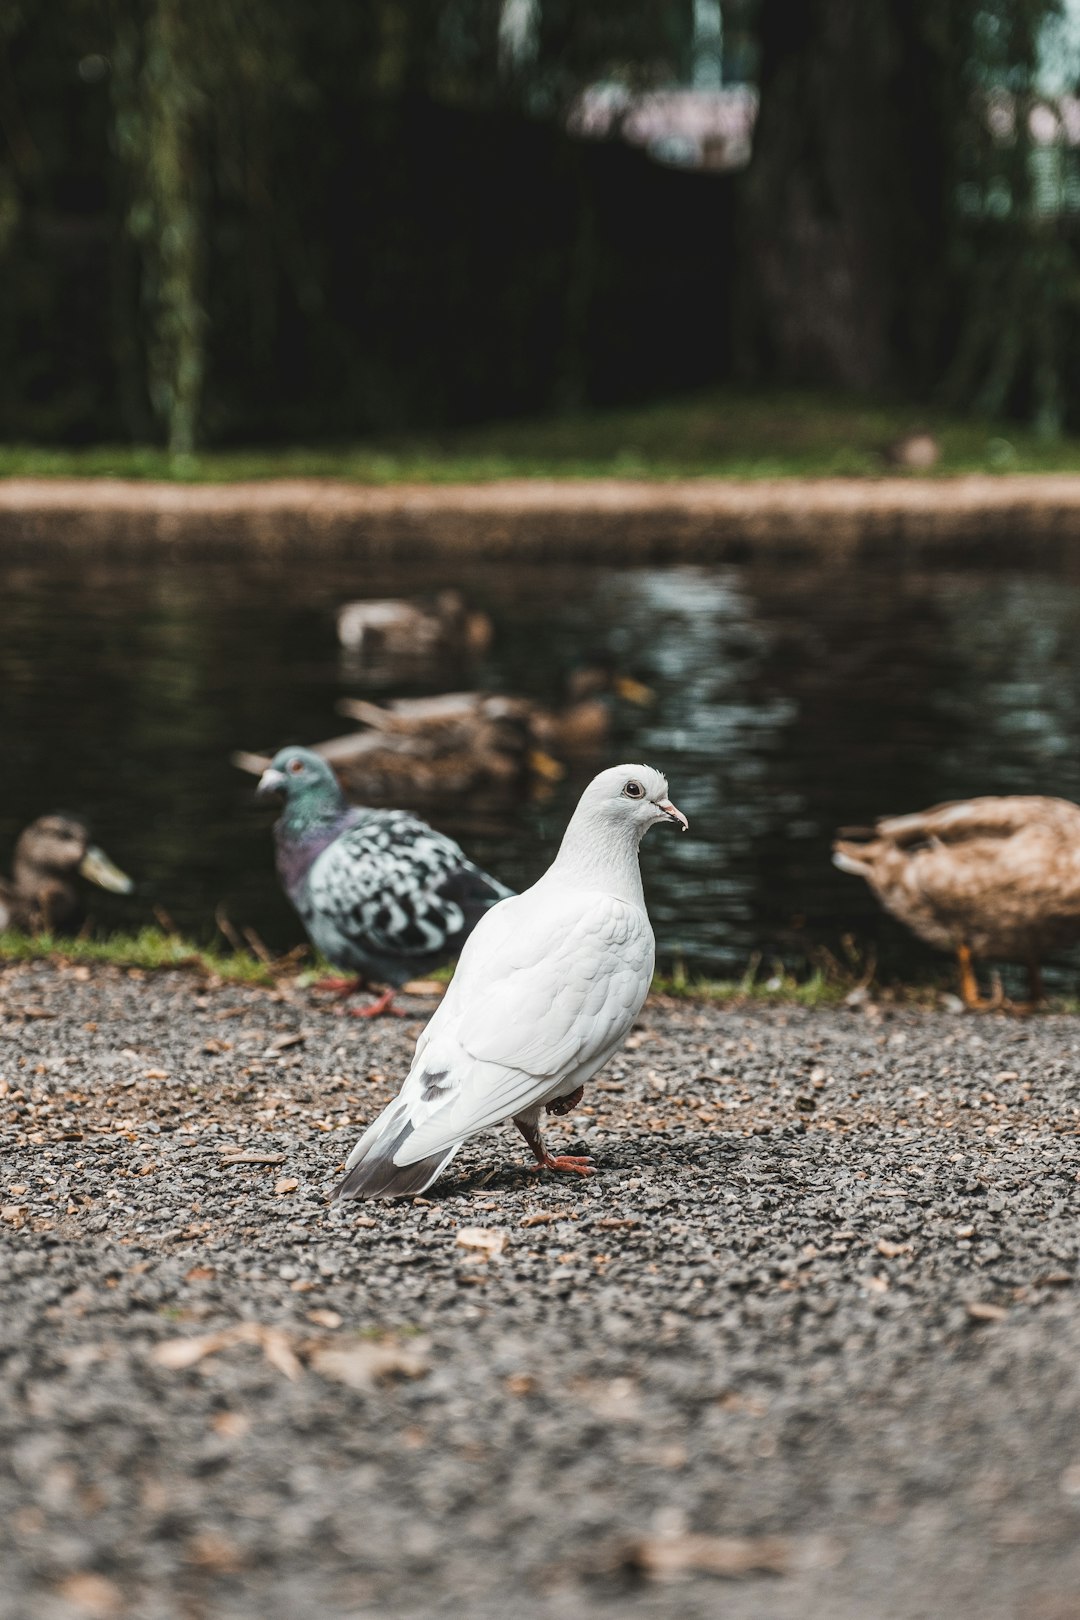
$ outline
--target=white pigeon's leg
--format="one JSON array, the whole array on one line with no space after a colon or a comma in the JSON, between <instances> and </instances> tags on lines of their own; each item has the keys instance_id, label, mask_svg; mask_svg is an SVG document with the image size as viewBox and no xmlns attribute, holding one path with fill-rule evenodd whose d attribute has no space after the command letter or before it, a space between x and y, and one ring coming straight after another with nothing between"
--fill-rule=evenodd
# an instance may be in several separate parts
<instances>
[{"instance_id":1,"label":"white pigeon's leg","mask_svg":"<svg viewBox=\"0 0 1080 1620\"><path fill-rule=\"evenodd\" d=\"M534 1154L537 1162L535 1170L545 1169L588 1176L594 1173L594 1168L588 1156L559 1155L551 1156L544 1147L536 1117L521 1116L514 1119L514 1123Z\"/></svg>"},{"instance_id":2,"label":"white pigeon's leg","mask_svg":"<svg viewBox=\"0 0 1080 1620\"><path fill-rule=\"evenodd\" d=\"M549 1115L562 1116L572 1111L582 1100L584 1093L584 1086L580 1085L572 1092L548 1102L545 1106L545 1110Z\"/></svg>"}]
</instances>

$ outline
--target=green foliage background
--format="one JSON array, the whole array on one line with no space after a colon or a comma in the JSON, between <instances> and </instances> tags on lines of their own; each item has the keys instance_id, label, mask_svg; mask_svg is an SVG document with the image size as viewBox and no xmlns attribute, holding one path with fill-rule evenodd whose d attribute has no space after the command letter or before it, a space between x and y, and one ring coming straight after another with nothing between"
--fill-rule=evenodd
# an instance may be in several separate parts
<instances>
[{"instance_id":1,"label":"green foliage background","mask_svg":"<svg viewBox=\"0 0 1080 1620\"><path fill-rule=\"evenodd\" d=\"M165 443L179 465L200 445L335 439L649 399L679 388L736 380L824 384L1027 419L1048 437L1080 421L1076 156L1064 140L1037 147L1029 133L1055 0L727 0L724 26L756 66L762 104L751 167L739 176L668 171L620 143L580 143L566 135L566 111L582 87L601 78L638 86L686 81L692 33L692 0L536 0L529 49L508 57L499 0L5 0L0 20L0 432L8 441Z\"/></svg>"}]
</instances>

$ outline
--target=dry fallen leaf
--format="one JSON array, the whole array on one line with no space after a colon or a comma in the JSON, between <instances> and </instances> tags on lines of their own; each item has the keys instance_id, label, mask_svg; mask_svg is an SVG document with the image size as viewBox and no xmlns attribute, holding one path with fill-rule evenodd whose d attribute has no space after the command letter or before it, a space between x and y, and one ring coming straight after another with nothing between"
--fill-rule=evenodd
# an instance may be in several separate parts
<instances>
[{"instance_id":1,"label":"dry fallen leaf","mask_svg":"<svg viewBox=\"0 0 1080 1620\"><path fill-rule=\"evenodd\" d=\"M910 1242L898 1243L885 1239L880 1239L876 1245L878 1253L887 1258L895 1258L912 1252L913 1247Z\"/></svg>"},{"instance_id":2,"label":"dry fallen leaf","mask_svg":"<svg viewBox=\"0 0 1080 1620\"><path fill-rule=\"evenodd\" d=\"M354 1390L368 1390L381 1380L396 1376L410 1378L422 1377L429 1369L429 1360L418 1346L407 1348L393 1342L381 1343L362 1340L349 1344L338 1344L314 1349L310 1359L311 1368L326 1379L341 1383Z\"/></svg>"},{"instance_id":3,"label":"dry fallen leaf","mask_svg":"<svg viewBox=\"0 0 1080 1620\"><path fill-rule=\"evenodd\" d=\"M288 1334L281 1328L261 1328L259 1342L268 1361L288 1378L294 1381L301 1375L302 1367L292 1349Z\"/></svg>"},{"instance_id":4,"label":"dry fallen leaf","mask_svg":"<svg viewBox=\"0 0 1080 1620\"><path fill-rule=\"evenodd\" d=\"M475 1227L465 1227L458 1231L455 1242L456 1246L480 1252L490 1258L501 1255L508 1243L508 1234L504 1231L489 1228Z\"/></svg>"},{"instance_id":5,"label":"dry fallen leaf","mask_svg":"<svg viewBox=\"0 0 1080 1620\"><path fill-rule=\"evenodd\" d=\"M243 1569L247 1560L242 1550L228 1538L215 1530L204 1530L196 1534L189 1544L188 1561L198 1567L215 1573L234 1574Z\"/></svg>"},{"instance_id":6,"label":"dry fallen leaf","mask_svg":"<svg viewBox=\"0 0 1080 1620\"><path fill-rule=\"evenodd\" d=\"M215 1414L211 1421L211 1425L215 1432L227 1438L240 1438L250 1430L250 1420L242 1413L230 1410L225 1410Z\"/></svg>"},{"instance_id":7,"label":"dry fallen leaf","mask_svg":"<svg viewBox=\"0 0 1080 1620\"><path fill-rule=\"evenodd\" d=\"M170 1371L181 1371L197 1364L206 1357L228 1347L237 1341L230 1330L213 1334L180 1338L163 1341L155 1346L151 1353L153 1361Z\"/></svg>"},{"instance_id":8,"label":"dry fallen leaf","mask_svg":"<svg viewBox=\"0 0 1080 1620\"><path fill-rule=\"evenodd\" d=\"M25 1224L28 1213L28 1205L5 1205L0 1208L0 1220L19 1229Z\"/></svg>"},{"instance_id":9,"label":"dry fallen leaf","mask_svg":"<svg viewBox=\"0 0 1080 1620\"><path fill-rule=\"evenodd\" d=\"M274 1193L278 1197L295 1191L299 1185L298 1179L293 1177L282 1177L275 1182Z\"/></svg>"},{"instance_id":10,"label":"dry fallen leaf","mask_svg":"<svg viewBox=\"0 0 1080 1620\"><path fill-rule=\"evenodd\" d=\"M211 1334L166 1340L154 1347L151 1358L169 1371L181 1371L196 1365L204 1359L240 1344L255 1344L261 1348L268 1361L291 1380L297 1379L303 1369L290 1345L288 1336L284 1330L250 1322L244 1322Z\"/></svg>"},{"instance_id":11,"label":"dry fallen leaf","mask_svg":"<svg viewBox=\"0 0 1080 1620\"><path fill-rule=\"evenodd\" d=\"M121 1612L123 1599L119 1588L105 1577L95 1572L86 1571L72 1574L62 1581L57 1589L60 1596L72 1607L94 1620L105 1620Z\"/></svg>"},{"instance_id":12,"label":"dry fallen leaf","mask_svg":"<svg viewBox=\"0 0 1080 1620\"><path fill-rule=\"evenodd\" d=\"M750 1537L717 1537L699 1533L667 1537L646 1537L630 1546L630 1561L648 1576L657 1579L673 1579L691 1573L700 1573L729 1578L739 1578L754 1574L785 1574L790 1569L792 1548L789 1539L772 1536Z\"/></svg>"},{"instance_id":13,"label":"dry fallen leaf","mask_svg":"<svg viewBox=\"0 0 1080 1620\"><path fill-rule=\"evenodd\" d=\"M216 1276L216 1270L212 1267L205 1265L195 1265L185 1275L185 1281L189 1282L210 1281Z\"/></svg>"},{"instance_id":14,"label":"dry fallen leaf","mask_svg":"<svg viewBox=\"0 0 1080 1620\"><path fill-rule=\"evenodd\" d=\"M271 1042L263 1054L264 1057L273 1057L288 1049L304 1043L307 1037L304 1033L281 1034Z\"/></svg>"},{"instance_id":15,"label":"dry fallen leaf","mask_svg":"<svg viewBox=\"0 0 1080 1620\"><path fill-rule=\"evenodd\" d=\"M223 1156L222 1163L227 1166L238 1165L250 1165L275 1166L284 1162L285 1154L260 1153L255 1151L246 1151L238 1153L234 1151L227 1151Z\"/></svg>"},{"instance_id":16,"label":"dry fallen leaf","mask_svg":"<svg viewBox=\"0 0 1080 1620\"><path fill-rule=\"evenodd\" d=\"M967 1314L974 1320L989 1322L1000 1322L1007 1319L1008 1313L1006 1308L989 1302L969 1301L966 1305Z\"/></svg>"},{"instance_id":17,"label":"dry fallen leaf","mask_svg":"<svg viewBox=\"0 0 1080 1620\"><path fill-rule=\"evenodd\" d=\"M343 1318L334 1310L322 1308L317 1308L307 1312L307 1319L316 1325L332 1330L339 1328L342 1324Z\"/></svg>"},{"instance_id":18,"label":"dry fallen leaf","mask_svg":"<svg viewBox=\"0 0 1080 1620\"><path fill-rule=\"evenodd\" d=\"M150 1080L165 1080L170 1078L169 1072L161 1069L152 1069L144 1072L143 1078Z\"/></svg>"}]
</instances>

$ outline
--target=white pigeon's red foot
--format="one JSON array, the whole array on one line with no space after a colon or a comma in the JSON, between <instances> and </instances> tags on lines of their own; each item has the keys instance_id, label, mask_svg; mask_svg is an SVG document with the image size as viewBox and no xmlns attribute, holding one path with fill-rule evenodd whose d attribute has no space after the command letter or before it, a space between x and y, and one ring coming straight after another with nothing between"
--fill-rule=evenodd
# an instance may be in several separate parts
<instances>
[{"instance_id":1,"label":"white pigeon's red foot","mask_svg":"<svg viewBox=\"0 0 1080 1620\"><path fill-rule=\"evenodd\" d=\"M535 1156L536 1164L529 1167L531 1172L545 1169L588 1176L594 1173L592 1162L587 1156L555 1155L549 1154L543 1144L537 1123L516 1118L514 1123Z\"/></svg>"},{"instance_id":2,"label":"white pigeon's red foot","mask_svg":"<svg viewBox=\"0 0 1080 1620\"><path fill-rule=\"evenodd\" d=\"M595 1173L595 1168L588 1156L559 1155L551 1156L545 1153L544 1157L534 1166L529 1169L536 1172L545 1169L565 1173L573 1173L587 1177Z\"/></svg>"},{"instance_id":3,"label":"white pigeon's red foot","mask_svg":"<svg viewBox=\"0 0 1080 1620\"><path fill-rule=\"evenodd\" d=\"M391 988L386 990L374 1002L364 1007L350 1007L345 1010L349 1016L360 1018L375 1018L385 1014L401 1017L410 1016L405 1010L392 1004L395 991Z\"/></svg>"}]
</instances>

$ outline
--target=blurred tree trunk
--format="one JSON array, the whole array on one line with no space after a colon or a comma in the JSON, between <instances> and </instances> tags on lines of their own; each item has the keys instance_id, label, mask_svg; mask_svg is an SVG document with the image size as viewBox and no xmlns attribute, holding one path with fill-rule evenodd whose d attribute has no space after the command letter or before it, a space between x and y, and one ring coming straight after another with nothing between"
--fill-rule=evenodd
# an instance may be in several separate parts
<instances>
[{"instance_id":1,"label":"blurred tree trunk","mask_svg":"<svg viewBox=\"0 0 1080 1620\"><path fill-rule=\"evenodd\" d=\"M148 6L118 3L114 74L115 140L128 172L131 200L128 212L128 230L141 249L142 295L147 312L148 391L155 413L164 426L169 450L176 458L192 454L196 444L204 380L206 317L201 298L203 246L198 125L205 98L197 82L199 17L184 0L151 0Z\"/></svg>"},{"instance_id":2,"label":"blurred tree trunk","mask_svg":"<svg viewBox=\"0 0 1080 1620\"><path fill-rule=\"evenodd\" d=\"M145 151L148 196L155 219L158 315L151 358L151 382L155 405L167 424L168 446L174 456L190 455L195 446L205 367L204 333L205 317L199 296L202 238L198 191L199 167L194 149L196 113L199 96L186 50L184 0L157 0L147 37L145 62L147 147Z\"/></svg>"},{"instance_id":3,"label":"blurred tree trunk","mask_svg":"<svg viewBox=\"0 0 1080 1620\"><path fill-rule=\"evenodd\" d=\"M890 385L906 368L896 357L904 348L896 326L901 305L910 308L913 278L925 278L941 211L948 142L939 139L933 61L919 30L923 0L760 0L761 105L744 195L743 240L745 247L743 358L746 369L797 381L869 389Z\"/></svg>"}]
</instances>

